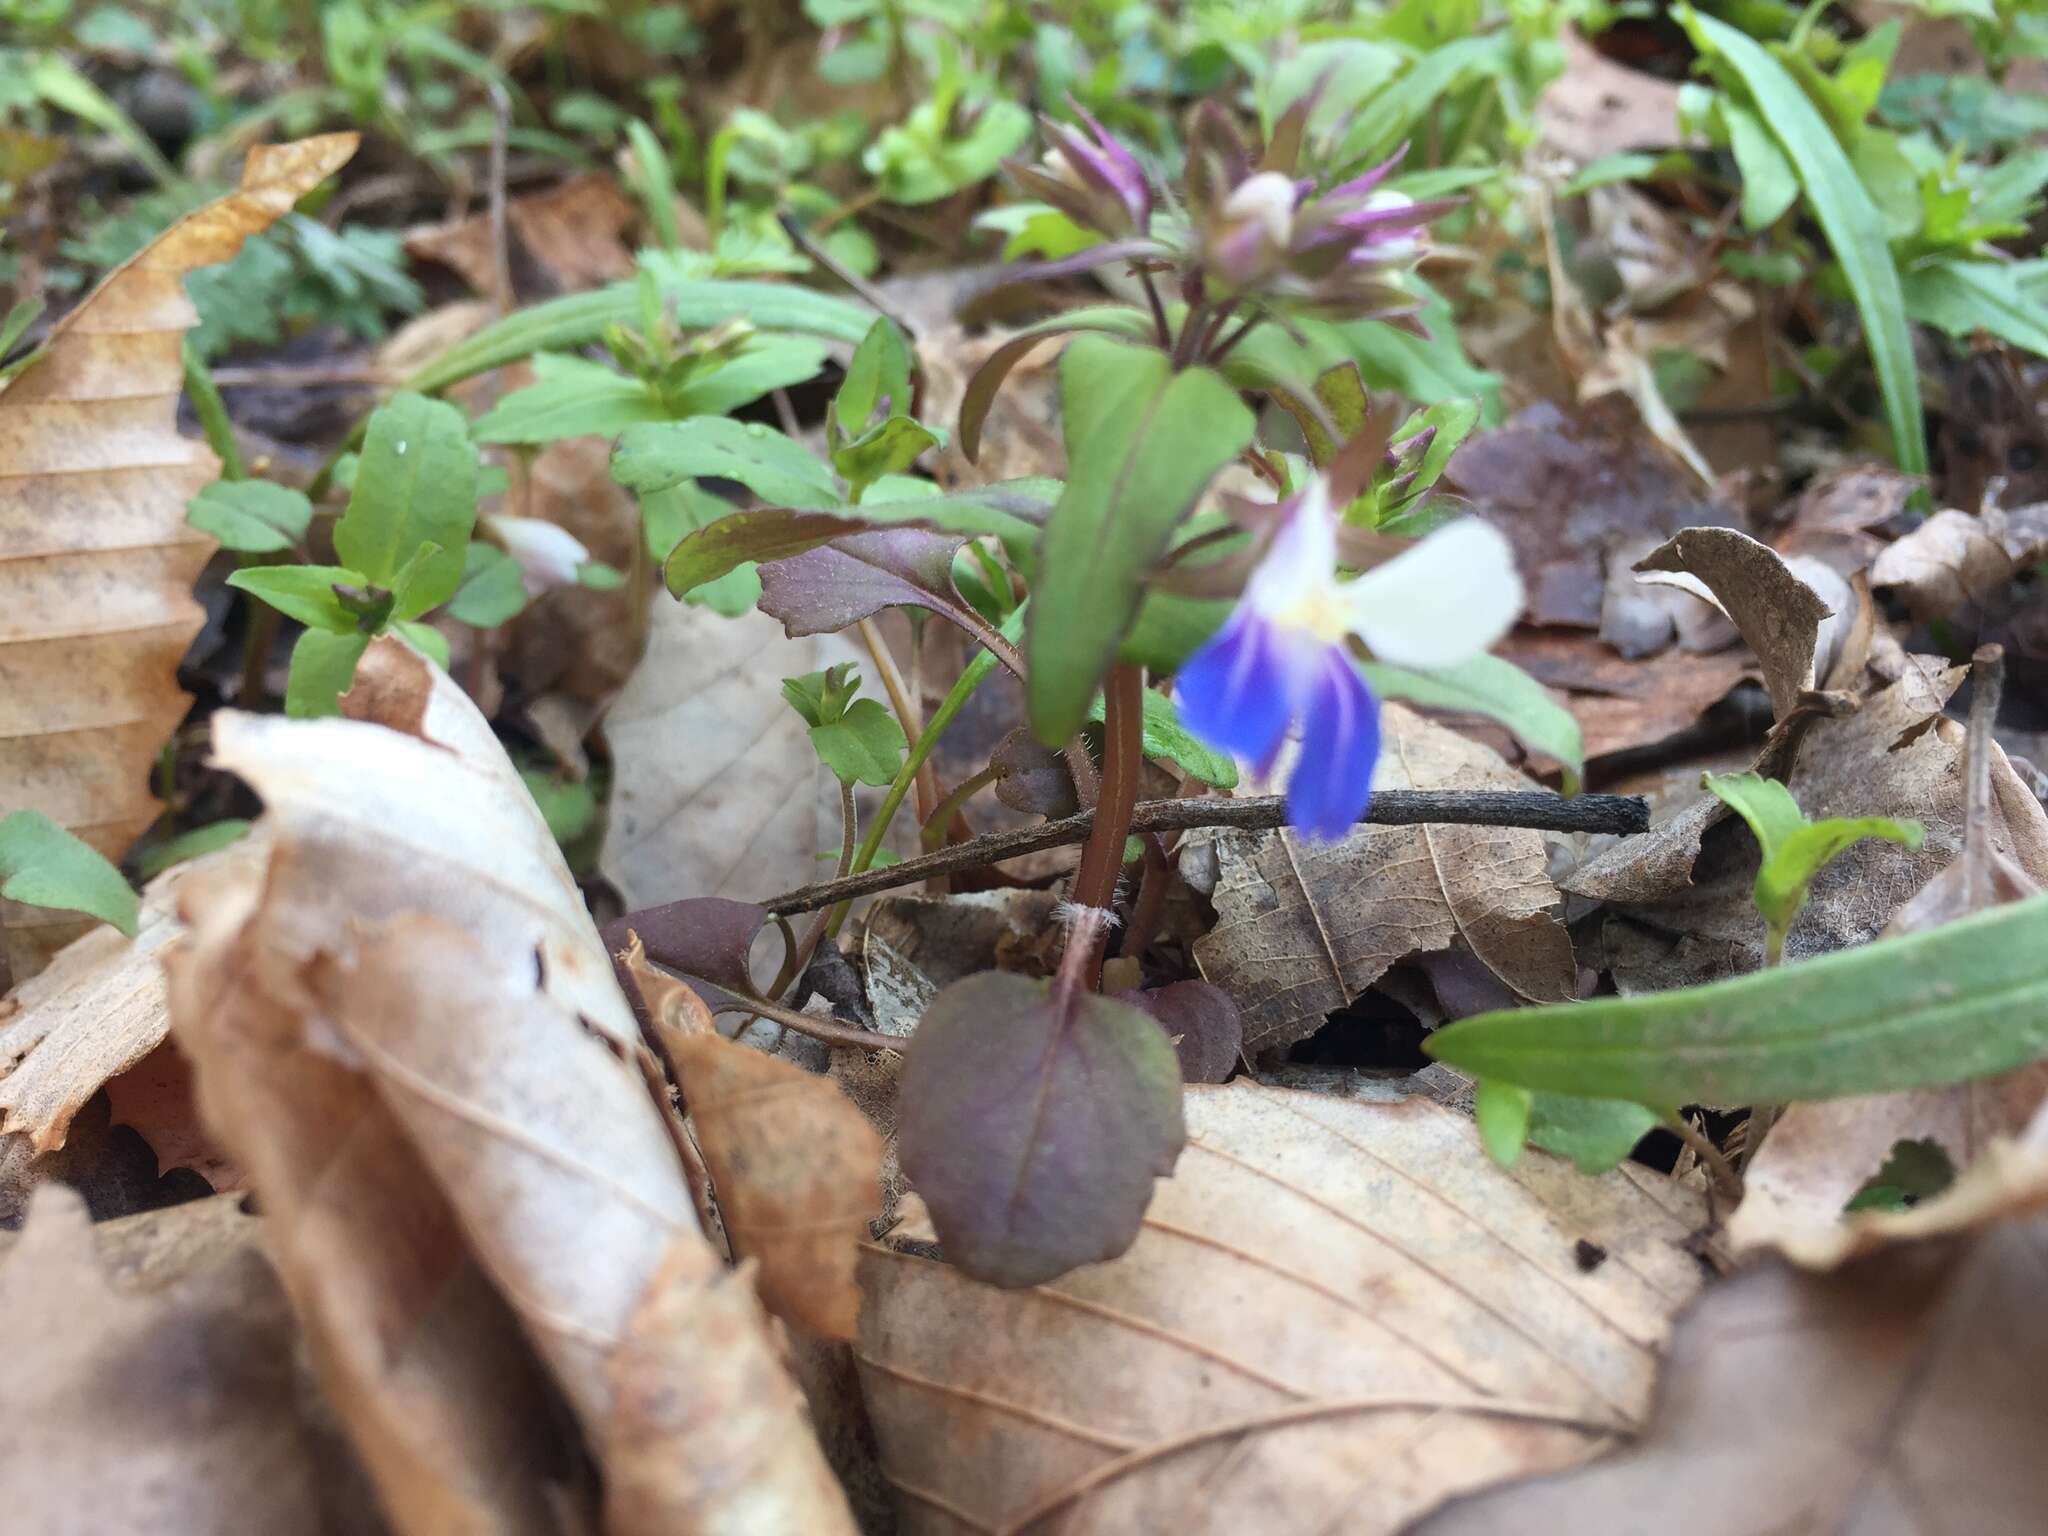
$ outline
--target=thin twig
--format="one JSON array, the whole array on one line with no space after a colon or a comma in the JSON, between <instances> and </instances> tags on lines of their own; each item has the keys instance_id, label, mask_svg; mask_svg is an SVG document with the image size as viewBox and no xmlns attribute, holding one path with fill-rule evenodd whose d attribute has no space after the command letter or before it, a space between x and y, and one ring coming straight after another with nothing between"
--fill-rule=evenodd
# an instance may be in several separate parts
<instances>
[{"instance_id":1,"label":"thin twig","mask_svg":"<svg viewBox=\"0 0 2048 1536\"><path fill-rule=\"evenodd\" d=\"M1388 790L1376 794L1363 821L1375 825L1459 824L1502 826L1571 832L1640 833L1648 830L1648 804L1641 797L1591 794L1569 798L1545 791L1434 791ZM783 893L762 903L769 912L790 914L920 882L931 876L980 867L1047 849L1084 843L1094 822L1091 810L1034 827L990 833L922 857ZM1288 820L1283 796L1230 799L1196 798L1147 801L1136 806L1129 827L1136 833L1218 827L1261 830L1281 827Z\"/></svg>"},{"instance_id":2,"label":"thin twig","mask_svg":"<svg viewBox=\"0 0 2048 1536\"><path fill-rule=\"evenodd\" d=\"M510 313L514 303L507 216L507 154L513 104L504 86L495 80L490 82L488 90L493 112L493 131L488 160L488 211L493 265L492 302L500 319Z\"/></svg>"},{"instance_id":3,"label":"thin twig","mask_svg":"<svg viewBox=\"0 0 2048 1536\"><path fill-rule=\"evenodd\" d=\"M882 316L890 320L914 342L919 339L918 329L909 322L877 287L843 264L788 210L778 213L778 221L789 236L809 257Z\"/></svg>"}]
</instances>

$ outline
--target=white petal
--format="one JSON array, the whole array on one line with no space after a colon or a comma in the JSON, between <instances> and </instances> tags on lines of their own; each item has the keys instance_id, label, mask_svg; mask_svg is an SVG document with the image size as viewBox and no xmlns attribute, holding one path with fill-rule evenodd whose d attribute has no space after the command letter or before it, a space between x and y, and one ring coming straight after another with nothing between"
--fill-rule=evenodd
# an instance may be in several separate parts
<instances>
[{"instance_id":1,"label":"white petal","mask_svg":"<svg viewBox=\"0 0 2048 1536\"><path fill-rule=\"evenodd\" d=\"M1318 596L1335 591L1336 534L1333 510L1323 478L1316 476L1303 491L1247 583L1243 599L1252 612L1272 622L1289 622L1304 607L1313 605Z\"/></svg>"},{"instance_id":2,"label":"white petal","mask_svg":"<svg viewBox=\"0 0 2048 1536\"><path fill-rule=\"evenodd\" d=\"M486 529L519 565L530 595L537 596L550 589L576 584L578 568L590 560L589 550L562 526L542 519L504 515L489 515L482 520Z\"/></svg>"},{"instance_id":3,"label":"white petal","mask_svg":"<svg viewBox=\"0 0 2048 1536\"><path fill-rule=\"evenodd\" d=\"M1466 517L1432 533L1411 549L1351 582L1345 593L1353 630L1378 659L1394 665L1425 668L1451 665L1482 653L1510 629L1522 609L1523 591L1509 543L1499 531L1478 518Z\"/></svg>"},{"instance_id":4,"label":"white petal","mask_svg":"<svg viewBox=\"0 0 2048 1536\"><path fill-rule=\"evenodd\" d=\"M1261 224L1274 244L1283 247L1291 242L1294 210L1298 193L1293 179L1279 172L1268 171L1254 174L1236 187L1224 201L1222 212L1226 219L1255 221Z\"/></svg>"}]
</instances>

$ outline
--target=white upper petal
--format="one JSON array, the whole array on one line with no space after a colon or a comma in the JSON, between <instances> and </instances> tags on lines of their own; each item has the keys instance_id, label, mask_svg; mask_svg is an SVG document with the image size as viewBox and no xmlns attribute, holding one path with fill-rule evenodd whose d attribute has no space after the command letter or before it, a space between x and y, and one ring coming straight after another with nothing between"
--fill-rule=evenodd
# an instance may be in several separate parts
<instances>
[{"instance_id":1,"label":"white upper petal","mask_svg":"<svg viewBox=\"0 0 2048 1536\"><path fill-rule=\"evenodd\" d=\"M1465 517L1430 534L1411 549L1351 582L1344 593L1353 631L1380 661L1420 669L1453 665L1485 651L1511 628L1522 608L1524 593L1509 543L1499 531L1478 518Z\"/></svg>"},{"instance_id":2,"label":"white upper petal","mask_svg":"<svg viewBox=\"0 0 2048 1536\"><path fill-rule=\"evenodd\" d=\"M1309 483L1280 527L1247 584L1243 599L1252 612L1273 623L1296 623L1304 610L1323 605L1336 590L1336 533L1333 510L1323 479L1319 475Z\"/></svg>"},{"instance_id":3,"label":"white upper petal","mask_svg":"<svg viewBox=\"0 0 2048 1536\"><path fill-rule=\"evenodd\" d=\"M1255 221L1261 225L1274 244L1285 247L1291 240L1295 205L1298 194L1294 180L1279 172L1268 171L1254 174L1238 185L1224 201L1222 212L1227 219Z\"/></svg>"},{"instance_id":4,"label":"white upper petal","mask_svg":"<svg viewBox=\"0 0 2048 1536\"><path fill-rule=\"evenodd\" d=\"M588 549L563 527L547 520L508 515L487 515L481 522L519 565L530 595L577 583L578 568L591 559Z\"/></svg>"}]
</instances>

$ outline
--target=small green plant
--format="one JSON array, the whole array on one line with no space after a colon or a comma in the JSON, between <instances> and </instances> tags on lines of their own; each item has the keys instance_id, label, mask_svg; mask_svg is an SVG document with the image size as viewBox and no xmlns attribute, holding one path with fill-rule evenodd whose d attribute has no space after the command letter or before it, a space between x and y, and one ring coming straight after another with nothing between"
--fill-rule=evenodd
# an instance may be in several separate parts
<instances>
[{"instance_id":1,"label":"small green plant","mask_svg":"<svg viewBox=\"0 0 2048 1536\"><path fill-rule=\"evenodd\" d=\"M40 812L23 810L0 817L0 897L30 905L79 912L104 920L132 938L137 929L139 900L119 871L96 850Z\"/></svg>"},{"instance_id":2,"label":"small green plant","mask_svg":"<svg viewBox=\"0 0 2048 1536\"><path fill-rule=\"evenodd\" d=\"M1806 903L1812 883L1830 861L1860 841L1877 838L1916 850L1924 839L1924 828L1916 821L1880 817L1808 819L1783 783L1751 772L1704 776L1703 787L1737 812L1749 826L1762 852L1752 898L1766 925L1765 965L1780 964L1788 932Z\"/></svg>"}]
</instances>

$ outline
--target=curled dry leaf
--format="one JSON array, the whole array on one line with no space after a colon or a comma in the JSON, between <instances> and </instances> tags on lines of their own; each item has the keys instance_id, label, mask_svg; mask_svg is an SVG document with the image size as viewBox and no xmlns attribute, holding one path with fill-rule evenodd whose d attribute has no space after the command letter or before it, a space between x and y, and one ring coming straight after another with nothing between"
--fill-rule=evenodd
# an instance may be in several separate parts
<instances>
[{"instance_id":1,"label":"curled dry leaf","mask_svg":"<svg viewBox=\"0 0 2048 1536\"><path fill-rule=\"evenodd\" d=\"M1982 609L1998 600L2017 572L2040 561L2048 550L2048 505L2028 506L2008 513L1993 504L1981 516L1954 509L1942 510L1883 550L1870 568L1871 585L1898 590L1915 619L1941 618L1968 608Z\"/></svg>"},{"instance_id":2,"label":"curled dry leaf","mask_svg":"<svg viewBox=\"0 0 2048 1536\"><path fill-rule=\"evenodd\" d=\"M1540 832L1517 829L1456 826L1364 827L1337 844L1309 844L1288 831L1218 835L1217 925L1194 948L1203 976L1229 993L1244 1016L1244 1050L1255 1057L1302 1040L1406 956L1463 944L1520 996L1535 1001L1564 1001L1576 997L1576 967ZM1395 704L1382 711L1384 744L1376 787L1422 789L1525 789L1528 783L1490 750Z\"/></svg>"},{"instance_id":3,"label":"curled dry leaf","mask_svg":"<svg viewBox=\"0 0 2048 1536\"><path fill-rule=\"evenodd\" d=\"M1667 1321L1697 1290L1702 1271L1681 1245L1705 1217L1699 1196L1632 1167L1590 1181L1540 1154L1505 1172L1486 1159L1470 1118L1421 1099L1371 1103L1237 1084L1187 1092L1188 1147L1174 1176L1160 1185L1138 1240L1124 1257L1024 1292L981 1287L947 1264L881 1246L864 1250L860 1368L886 1471L901 1491L905 1532L1226 1532L1392 1532L1455 1493L1509 1476L1572 1465L1608 1446L1643 1418ZM1609 1255L1588 1273L1575 1258L1583 1242Z\"/></svg>"},{"instance_id":4,"label":"curled dry leaf","mask_svg":"<svg viewBox=\"0 0 2048 1536\"><path fill-rule=\"evenodd\" d=\"M836 1084L785 1061L710 1032L665 1039L735 1255L756 1262L760 1297L772 1313L820 1337L847 1340L854 1335L860 1300L854 1277L857 1245L880 1208L881 1138Z\"/></svg>"},{"instance_id":5,"label":"curled dry leaf","mask_svg":"<svg viewBox=\"0 0 2048 1536\"><path fill-rule=\"evenodd\" d=\"M688 895L752 897L805 884L818 875L817 854L840 843L837 787L808 742L805 723L780 696L780 681L853 657L852 649L834 637L787 640L774 620L756 612L733 619L664 598L655 602L647 651L605 721L616 776L600 866L631 908Z\"/></svg>"},{"instance_id":6,"label":"curled dry leaf","mask_svg":"<svg viewBox=\"0 0 2048 1536\"><path fill-rule=\"evenodd\" d=\"M469 933L431 917L411 915L360 930L350 953L317 959L307 979L320 1016L339 1031L355 1069L370 1082L455 1210L472 1246L597 1444L610 1414L606 1363L671 1244L698 1228L675 1152L642 1076L630 1057L532 985L498 975Z\"/></svg>"},{"instance_id":7,"label":"curled dry leaf","mask_svg":"<svg viewBox=\"0 0 2048 1536\"><path fill-rule=\"evenodd\" d=\"M149 765L191 701L177 686L175 669L204 619L190 587L216 542L185 523L185 502L219 472L213 452L176 432L183 334L197 319L181 283L186 272L227 260L352 155L358 136L338 133L250 152L238 190L188 215L111 275L56 326L34 364L0 389L0 783L8 784L8 809L39 809L115 860L155 817L160 805L149 791ZM0 903L0 936L14 977L26 977L90 924L70 914Z\"/></svg>"},{"instance_id":8,"label":"curled dry leaf","mask_svg":"<svg viewBox=\"0 0 2048 1536\"><path fill-rule=\"evenodd\" d=\"M776 1357L769 1325L743 1266L736 1275L716 1263L700 1241L679 1239L633 1312L609 1371L613 1410L606 1432L605 1524L607 1536L851 1536L856 1528L845 1497L807 1427L805 1402Z\"/></svg>"},{"instance_id":9,"label":"curled dry leaf","mask_svg":"<svg viewBox=\"0 0 2048 1536\"><path fill-rule=\"evenodd\" d=\"M0 1007L0 1134L25 1134L38 1154L62 1147L73 1117L102 1086L150 1056L164 1041L171 1019L158 954L184 931L176 907L186 883L205 880L212 871L236 866L260 871L268 854L259 842L245 841L170 869L149 884L144 893L136 936L132 940L111 927L99 926L60 951L45 971L23 983Z\"/></svg>"},{"instance_id":10,"label":"curled dry leaf","mask_svg":"<svg viewBox=\"0 0 2048 1536\"><path fill-rule=\"evenodd\" d=\"M371 1512L344 1504L354 1492L330 1462L295 1377L293 1318L274 1274L247 1236L207 1226L217 1244L161 1290L111 1284L81 1198L69 1191L45 1187L35 1197L24 1232L0 1258L0 1341L9 1365L0 1375L0 1469L11 1527L46 1532L164 1531L193 1536L261 1531L374 1530Z\"/></svg>"},{"instance_id":11,"label":"curled dry leaf","mask_svg":"<svg viewBox=\"0 0 2048 1536\"><path fill-rule=\"evenodd\" d=\"M267 1240L326 1392L373 1481L387 1519L401 1533L484 1530L551 1536L546 1484L558 1470L547 1385L513 1315L477 1261L451 1207L368 1078L308 1041L316 1024L292 943L304 930L291 923L274 867L269 882L245 870L224 870L187 888L182 909L192 934L166 960L176 1037L194 1062L201 1114L250 1177L264 1213Z\"/></svg>"},{"instance_id":12,"label":"curled dry leaf","mask_svg":"<svg viewBox=\"0 0 2048 1536\"><path fill-rule=\"evenodd\" d=\"M1656 1414L1638 1445L1572 1474L1506 1487L1449 1508L1414 1529L1414 1536L1573 1536L1602 1531L1655 1531L1673 1536L1774 1536L1794 1530L1872 1536L1879 1532L1941 1530L1981 1536L2025 1536L2038 1530L2048 1499L2048 1441L2037 1405L2048 1358L2048 1323L2039 1304L2041 1261L2048 1225L2035 1219L1957 1242L1919 1244L1823 1277L1768 1264L1711 1290L1677 1327Z\"/></svg>"}]
</instances>

